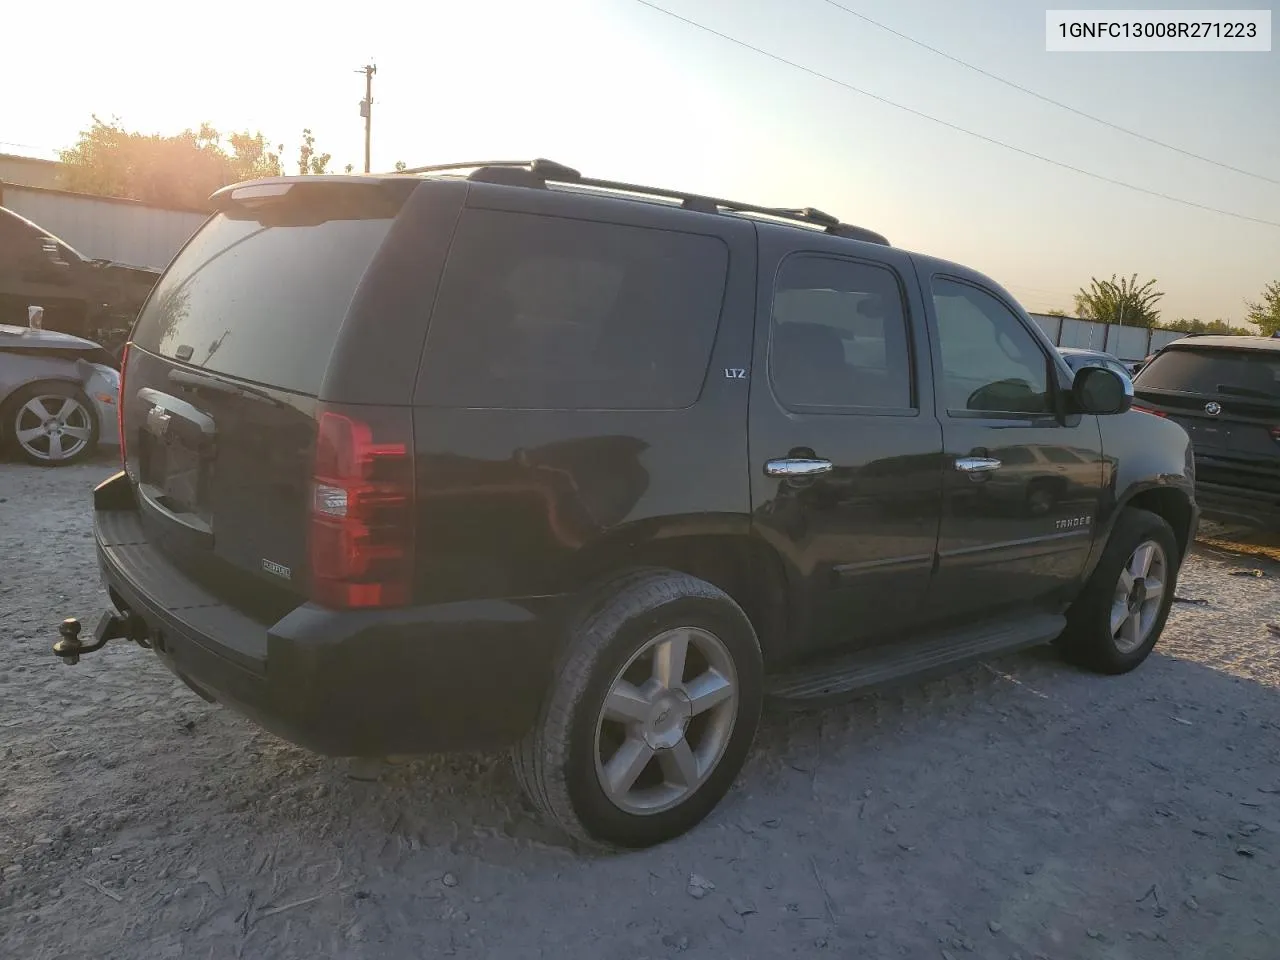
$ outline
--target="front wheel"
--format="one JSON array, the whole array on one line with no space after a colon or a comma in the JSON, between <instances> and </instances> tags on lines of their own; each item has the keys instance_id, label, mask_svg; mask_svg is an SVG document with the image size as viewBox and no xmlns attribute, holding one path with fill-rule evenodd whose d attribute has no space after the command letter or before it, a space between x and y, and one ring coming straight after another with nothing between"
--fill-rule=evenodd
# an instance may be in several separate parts
<instances>
[{"instance_id":1,"label":"front wheel","mask_svg":"<svg viewBox=\"0 0 1280 960\"><path fill-rule=\"evenodd\" d=\"M1147 511L1129 508L1122 511L1103 554L1084 591L1068 611L1068 628L1060 642L1068 658L1101 673L1116 674L1131 671L1146 659L1161 634L1172 603L1181 558L1172 528L1162 517Z\"/></svg>"},{"instance_id":2,"label":"front wheel","mask_svg":"<svg viewBox=\"0 0 1280 960\"><path fill-rule=\"evenodd\" d=\"M744 763L758 723L762 700L762 656L753 628L738 604L713 585L680 572L656 570L636 572L606 585L582 605L538 725L515 750L515 765L520 782L534 804L573 837L606 846L640 848L674 839L701 821L726 793Z\"/></svg>"},{"instance_id":3,"label":"front wheel","mask_svg":"<svg viewBox=\"0 0 1280 960\"><path fill-rule=\"evenodd\" d=\"M65 466L82 460L92 453L98 441L99 423L91 402L83 392L68 382L34 383L19 390L5 405L4 425L5 431L19 454L30 463L46 466Z\"/></svg>"}]
</instances>

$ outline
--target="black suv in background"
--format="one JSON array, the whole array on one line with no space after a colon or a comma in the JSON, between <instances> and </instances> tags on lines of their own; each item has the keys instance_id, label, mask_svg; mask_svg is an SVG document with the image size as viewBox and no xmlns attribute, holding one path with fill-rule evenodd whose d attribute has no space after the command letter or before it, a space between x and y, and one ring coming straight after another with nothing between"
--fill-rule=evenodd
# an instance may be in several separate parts
<instances>
[{"instance_id":1,"label":"black suv in background","mask_svg":"<svg viewBox=\"0 0 1280 960\"><path fill-rule=\"evenodd\" d=\"M69 661L117 636L148 644L185 683L290 739L332 755L376 756L509 745L530 798L569 832L600 843L640 847L678 835L709 813L742 767L765 697L801 706L1055 639L1069 656L1102 672L1127 672L1147 657L1163 626L1196 518L1187 435L1173 423L1128 411L1126 382L1108 369L1071 370L1010 294L972 269L894 248L881 236L812 209L783 210L586 177L556 163L541 162L412 170L399 176L282 178L236 185L214 195L218 211L167 269L133 329L121 382L123 471L95 489L95 536L113 607L86 644L71 620L55 650ZM1036 492L1051 473L1053 497Z\"/></svg>"},{"instance_id":2,"label":"black suv in background","mask_svg":"<svg viewBox=\"0 0 1280 960\"><path fill-rule=\"evenodd\" d=\"M1135 380L1136 405L1147 412L1174 421L1188 431L1194 446L1197 495L1206 517L1274 529L1280 524L1280 339L1237 336L1195 336L1172 342L1147 362Z\"/></svg>"},{"instance_id":3,"label":"black suv in background","mask_svg":"<svg viewBox=\"0 0 1280 960\"><path fill-rule=\"evenodd\" d=\"M157 271L103 260L89 259L35 223L0 206L0 324L27 327L29 305L44 307L43 328L94 340L115 353L161 273Z\"/></svg>"}]
</instances>

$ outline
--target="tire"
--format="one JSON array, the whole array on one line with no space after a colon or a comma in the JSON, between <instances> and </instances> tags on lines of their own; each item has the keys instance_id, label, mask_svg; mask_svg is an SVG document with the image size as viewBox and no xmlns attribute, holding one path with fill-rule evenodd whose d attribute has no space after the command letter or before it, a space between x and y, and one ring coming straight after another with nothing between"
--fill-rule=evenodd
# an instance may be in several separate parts
<instances>
[{"instance_id":1,"label":"tire","mask_svg":"<svg viewBox=\"0 0 1280 960\"><path fill-rule=\"evenodd\" d=\"M17 391L3 406L3 434L11 447L28 462L42 466L65 466L82 461L93 453L98 443L100 426L95 408L83 391L68 382L48 381L29 384ZM41 428L51 420L57 422L55 434L41 433L31 437L30 431Z\"/></svg>"},{"instance_id":2,"label":"tire","mask_svg":"<svg viewBox=\"0 0 1280 960\"><path fill-rule=\"evenodd\" d=\"M569 637L538 723L513 751L517 777L534 806L576 840L600 847L643 848L677 838L701 821L720 801L741 769L756 732L763 698L762 657L756 634L742 609L719 588L692 576L668 570L642 570L613 579L587 594L570 624ZM681 647L681 636L690 651L679 683L664 689L658 679L672 651ZM630 788L609 793L603 782L629 765L635 772ZM627 709L628 722L604 714L605 699L612 690ZM714 691L715 695L694 699L686 695ZM699 704L710 704L718 696L720 701L694 714ZM652 698L641 702L632 695L644 693ZM734 693L724 693L725 679Z\"/></svg>"},{"instance_id":3,"label":"tire","mask_svg":"<svg viewBox=\"0 0 1280 960\"><path fill-rule=\"evenodd\" d=\"M1068 627L1058 643L1066 656L1077 664L1103 674L1121 674L1133 670L1147 658L1163 630L1173 600L1181 558L1172 528L1162 517L1147 511L1130 508L1122 510L1102 556L1083 592L1068 611ZM1121 604L1122 574L1128 571L1130 577L1142 567L1136 551L1154 545L1146 576L1134 578L1127 605ZM1147 584L1158 580L1162 587L1158 597L1153 598ZM1117 630L1112 626L1126 609L1129 614ZM1141 597L1135 594L1141 582Z\"/></svg>"}]
</instances>

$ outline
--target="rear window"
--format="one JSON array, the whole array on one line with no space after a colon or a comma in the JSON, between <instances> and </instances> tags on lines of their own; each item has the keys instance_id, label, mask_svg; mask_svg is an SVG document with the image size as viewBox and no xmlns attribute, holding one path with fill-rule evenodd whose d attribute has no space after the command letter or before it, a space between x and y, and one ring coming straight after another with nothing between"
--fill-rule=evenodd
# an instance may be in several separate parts
<instances>
[{"instance_id":1,"label":"rear window","mask_svg":"<svg viewBox=\"0 0 1280 960\"><path fill-rule=\"evenodd\" d=\"M398 206L372 187L319 184L297 200L269 202L254 211L237 209L215 215L186 246L160 280L140 316L132 339L144 349L210 371L310 395L317 395L336 339L358 284L388 232Z\"/></svg>"},{"instance_id":2,"label":"rear window","mask_svg":"<svg viewBox=\"0 0 1280 960\"><path fill-rule=\"evenodd\" d=\"M1137 377L1137 387L1142 388L1204 394L1255 396L1280 400L1280 353L1223 349L1198 349L1178 348L1165 351L1144 367Z\"/></svg>"},{"instance_id":3,"label":"rear window","mask_svg":"<svg viewBox=\"0 0 1280 960\"><path fill-rule=\"evenodd\" d=\"M727 246L714 237L653 229L498 211L470 210L459 225L429 329L422 378L423 401L442 406L541 409L671 409L689 406L697 399L706 374L723 299L728 262Z\"/></svg>"}]
</instances>

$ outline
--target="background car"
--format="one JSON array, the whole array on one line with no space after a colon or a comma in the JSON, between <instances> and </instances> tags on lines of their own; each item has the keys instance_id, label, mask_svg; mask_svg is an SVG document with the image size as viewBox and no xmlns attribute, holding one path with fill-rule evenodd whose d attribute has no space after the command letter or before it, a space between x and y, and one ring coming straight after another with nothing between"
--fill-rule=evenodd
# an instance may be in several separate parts
<instances>
[{"instance_id":1,"label":"background car","mask_svg":"<svg viewBox=\"0 0 1280 960\"><path fill-rule=\"evenodd\" d=\"M60 467L89 457L99 443L118 445L117 398L120 377L113 357L99 344L61 332L0 324L0 443L34 464Z\"/></svg>"},{"instance_id":2,"label":"background car","mask_svg":"<svg viewBox=\"0 0 1280 960\"><path fill-rule=\"evenodd\" d=\"M114 353L122 346L128 330L159 276L157 271L99 259L89 259L36 223L0 206L0 324L26 325L29 305L44 307L44 328L90 338Z\"/></svg>"},{"instance_id":3,"label":"background car","mask_svg":"<svg viewBox=\"0 0 1280 960\"><path fill-rule=\"evenodd\" d=\"M1186 430L1194 446L1197 496L1208 519L1245 524L1268 530L1280 529L1280 339L1245 336L1197 336L1180 339L1164 347L1147 363L1135 381L1135 408L1178 423Z\"/></svg>"},{"instance_id":4,"label":"background car","mask_svg":"<svg viewBox=\"0 0 1280 960\"><path fill-rule=\"evenodd\" d=\"M1102 351L1080 348L1059 347L1059 351L1073 371L1077 371L1082 368L1091 366L1109 369L1119 374L1127 381L1131 382L1134 375L1133 368L1113 355Z\"/></svg>"}]
</instances>

